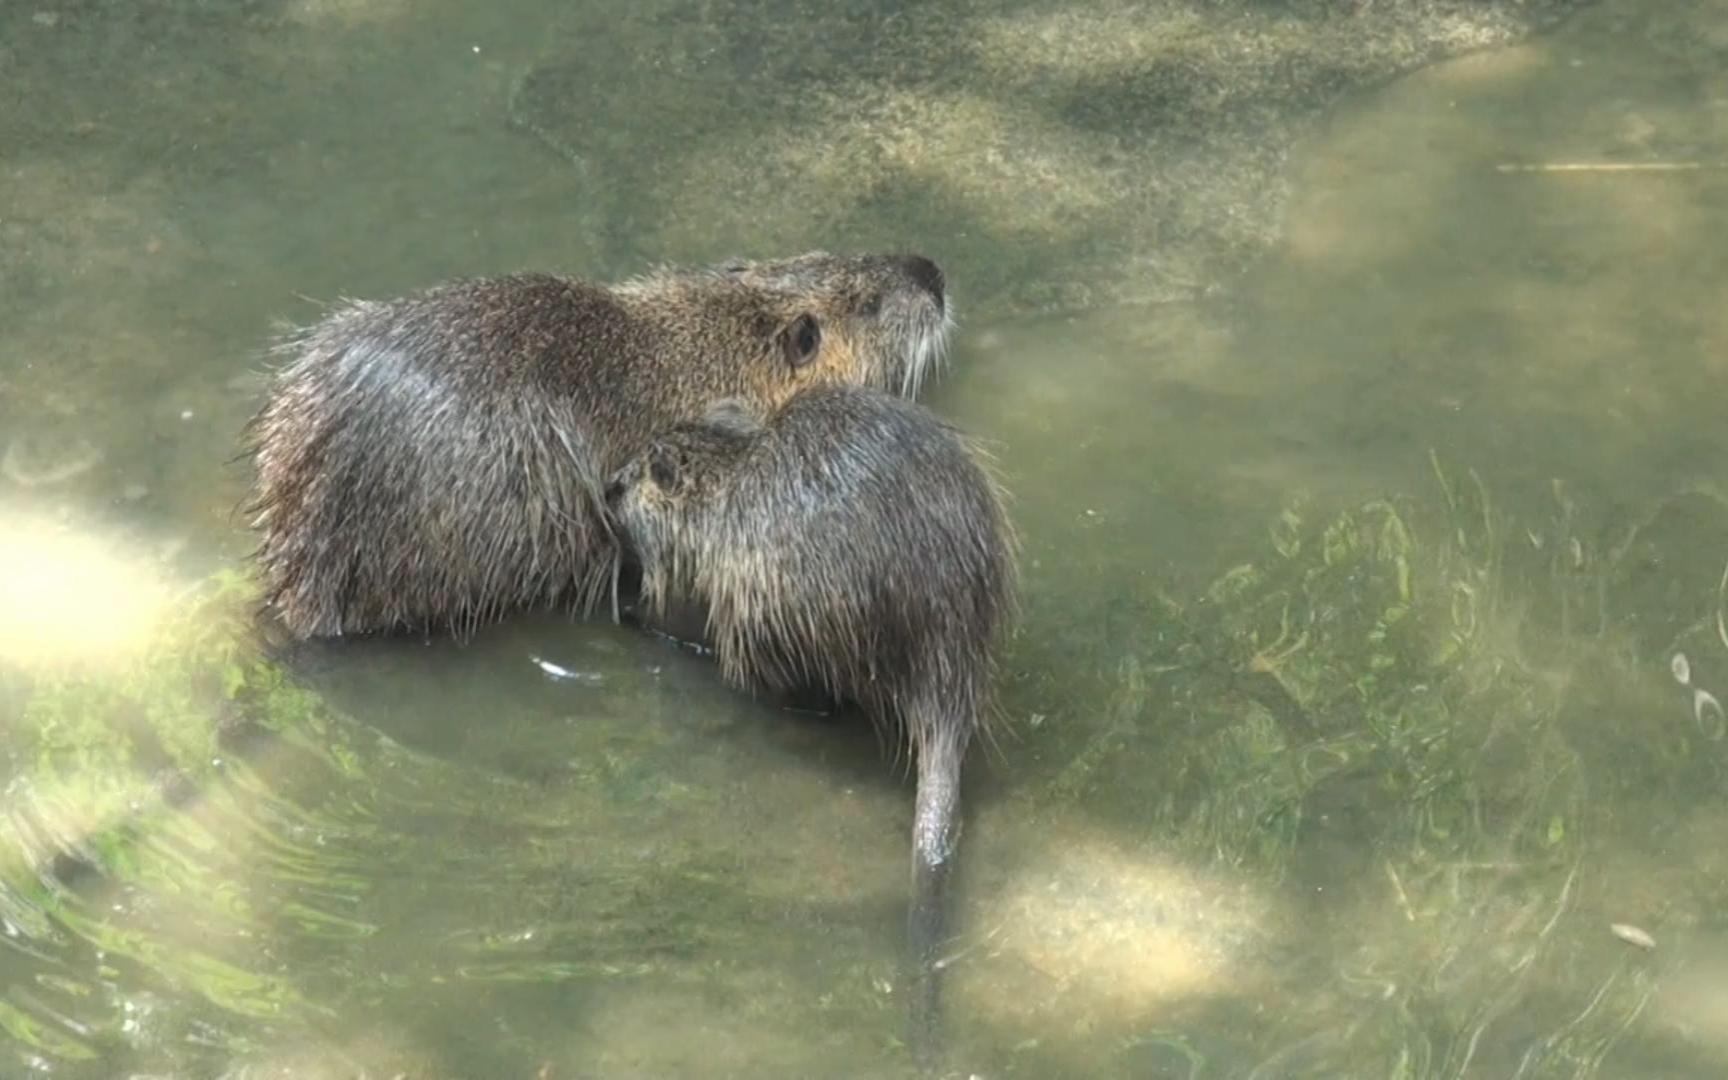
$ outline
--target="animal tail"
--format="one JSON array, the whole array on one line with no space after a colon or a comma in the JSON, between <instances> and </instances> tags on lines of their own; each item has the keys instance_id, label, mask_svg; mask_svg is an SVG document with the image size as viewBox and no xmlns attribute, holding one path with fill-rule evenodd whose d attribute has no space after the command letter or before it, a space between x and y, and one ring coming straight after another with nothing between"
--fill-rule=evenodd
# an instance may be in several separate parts
<instances>
[{"instance_id":1,"label":"animal tail","mask_svg":"<svg viewBox=\"0 0 1728 1080\"><path fill-rule=\"evenodd\" d=\"M909 916L909 936L914 967L911 984L912 1042L914 1053L927 1064L940 1053L941 983L948 932L949 886L953 871L961 827L960 814L961 769L966 739L937 737L922 740L917 752L917 779L913 842L912 900Z\"/></svg>"}]
</instances>

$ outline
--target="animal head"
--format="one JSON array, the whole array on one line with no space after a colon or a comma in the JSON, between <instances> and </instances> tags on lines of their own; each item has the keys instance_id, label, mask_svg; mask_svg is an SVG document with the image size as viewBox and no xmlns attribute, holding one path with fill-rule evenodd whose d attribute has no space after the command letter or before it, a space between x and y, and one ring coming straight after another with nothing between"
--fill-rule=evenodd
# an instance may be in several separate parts
<instances>
[{"instance_id":1,"label":"animal head","mask_svg":"<svg viewBox=\"0 0 1728 1080\"><path fill-rule=\"evenodd\" d=\"M943 362L953 321L944 275L933 261L918 255L837 255L815 252L784 259L764 261L734 259L695 273L666 271L626 284L620 291L662 308L665 323L694 338L691 345L698 351L736 355L740 337L756 345L739 374L738 388L756 400L779 401L808 386L837 384L869 386L912 398Z\"/></svg>"},{"instance_id":2,"label":"animal head","mask_svg":"<svg viewBox=\"0 0 1728 1080\"><path fill-rule=\"evenodd\" d=\"M604 494L607 510L643 568L643 589L652 603L664 602L670 592L689 588L694 571L695 545L702 513L717 501L710 496L723 484L763 430L764 416L739 400L726 400L713 405L701 419L678 424L656 437L612 475Z\"/></svg>"}]
</instances>

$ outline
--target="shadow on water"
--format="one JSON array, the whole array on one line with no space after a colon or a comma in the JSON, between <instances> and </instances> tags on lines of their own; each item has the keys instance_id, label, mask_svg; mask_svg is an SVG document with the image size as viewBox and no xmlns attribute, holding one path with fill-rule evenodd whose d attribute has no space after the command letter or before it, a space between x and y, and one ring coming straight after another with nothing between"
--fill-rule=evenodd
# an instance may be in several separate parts
<instances>
[{"instance_id":1,"label":"shadow on water","mask_svg":"<svg viewBox=\"0 0 1728 1080\"><path fill-rule=\"evenodd\" d=\"M512 92L511 118L570 164L580 200L602 207L604 257L629 266L645 258L711 259L734 251L798 247L814 234L837 246L876 247L914 236L941 237L943 259L977 310L990 314L1192 298L1241 270L1275 238L1286 185L1281 171L1293 137L1341 95L1447 55L1509 42L1579 5L1565 1L1462 6L1407 0L1386 4L1118 2L1076 5L961 1L909 6L724 3L648 5L626 19L614 11L575 11L560 21L552 45ZM635 121L651 117L649 144Z\"/></svg>"},{"instance_id":2,"label":"shadow on water","mask_svg":"<svg viewBox=\"0 0 1728 1080\"><path fill-rule=\"evenodd\" d=\"M857 722L791 717L721 689L705 663L620 629L520 618L468 644L366 641L284 670L252 645L245 580L209 571L240 553L231 437L259 390L243 366L288 295L382 294L442 276L535 264L627 273L647 259L917 239L945 261L972 311L936 406L1000 445L1026 541L1028 612L1005 675L1003 750L977 761L952 987L957 1061L1002 1076L1709 1076L1724 1064L1721 791L1728 672L1721 411L1723 174L1499 170L1496 166L1722 164L1728 33L1711 3L1600 3L1559 32L1346 95L1439 56L1509 42L1565 5L1370 3L842 6L657 3L616 11L326 0L220 6L165 1L0 12L0 69L8 74L0 254L10 331L0 342L0 429L6 433L0 564L0 1072L251 1076L898 1075L908 787ZM1151 307L1102 307L1207 292L1269 249L1229 297ZM136 556L107 568L89 536Z\"/></svg>"}]
</instances>

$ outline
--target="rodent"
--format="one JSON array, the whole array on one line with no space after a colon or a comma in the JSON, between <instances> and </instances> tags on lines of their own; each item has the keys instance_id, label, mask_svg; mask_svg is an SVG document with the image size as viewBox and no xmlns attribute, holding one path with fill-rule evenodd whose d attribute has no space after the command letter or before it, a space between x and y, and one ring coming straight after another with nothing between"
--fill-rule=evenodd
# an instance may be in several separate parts
<instances>
[{"instance_id":1,"label":"rodent","mask_svg":"<svg viewBox=\"0 0 1728 1080\"><path fill-rule=\"evenodd\" d=\"M617 588L617 547L600 503L605 478L654 434L726 397L771 407L804 386L861 384L910 395L940 366L952 324L942 270L921 255L811 253L772 261L737 260L703 268L665 268L613 285L537 272L453 281L393 300L345 302L277 347L289 358L242 437L257 473L247 512L261 539L256 555L266 607L295 638L445 627L460 636L513 609L567 604L578 613L590 613Z\"/></svg>"},{"instance_id":2,"label":"rodent","mask_svg":"<svg viewBox=\"0 0 1728 1080\"><path fill-rule=\"evenodd\" d=\"M915 968L914 1034L927 1043L936 1027L947 882L957 851L962 761L973 738L986 730L999 645L1016 610L1016 542L991 461L971 439L918 404L868 388L834 385L806 389L769 408L729 401L661 435L615 474L605 492L610 513L641 574L643 599L651 611L694 600L708 611L706 633L725 679L734 685L779 693L817 687L835 701L855 703L915 754L917 772L910 935Z\"/></svg>"}]
</instances>

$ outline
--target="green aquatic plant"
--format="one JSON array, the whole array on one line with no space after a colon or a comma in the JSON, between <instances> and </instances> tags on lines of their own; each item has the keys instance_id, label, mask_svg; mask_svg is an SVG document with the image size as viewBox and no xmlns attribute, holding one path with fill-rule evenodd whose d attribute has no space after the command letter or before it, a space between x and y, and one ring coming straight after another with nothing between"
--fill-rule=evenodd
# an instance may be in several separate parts
<instances>
[{"instance_id":1,"label":"green aquatic plant","mask_svg":"<svg viewBox=\"0 0 1728 1080\"><path fill-rule=\"evenodd\" d=\"M688 750L673 738L683 725L645 722L642 680L632 673L560 699L585 712L572 762L518 776L408 746L348 717L327 684L279 662L259 640L252 616L257 594L246 575L222 573L187 594L138 653L116 667L0 673L0 693L14 703L0 748L15 765L0 802L0 906L8 980L0 984L0 1069L41 1059L74 1076L109 1076L120 1070L204 1074L310 1057L340 1063L340 1075L402 1072L421 1052L451 1054L453 1075L481 1075L530 1053L528 1037L478 1049L441 1016L468 1017L477 993L520 1002L537 987L562 1001L561 985L718 980L789 946L780 931L788 911L822 907L793 890L800 867L740 875L753 844L726 825L726 786L682 783L655 761ZM501 708L487 714L488 731L547 741L575 729L533 701L517 716ZM860 977L822 1006L877 1018L886 1008L874 981ZM663 816L720 824L680 836ZM376 682L378 669L357 649L354 669Z\"/></svg>"},{"instance_id":2,"label":"green aquatic plant","mask_svg":"<svg viewBox=\"0 0 1728 1080\"><path fill-rule=\"evenodd\" d=\"M1193 587L1139 576L1098 609L1103 632L1076 648L1039 606L1014 664L1007 704L1067 699L1007 758L1025 777L990 814L1022 807L1103 822L1125 867L1144 849L1242 884L1264 899L1269 922L1218 937L1234 955L1248 940L1279 952L1266 992L1286 1004L1249 1025L1231 1017L1261 991L1196 1003L1123 1041L1137 1053L1186 1046L1192 1075L1296 1076L1591 1075L1636 1044L1670 927L1654 922L1655 952L1606 931L1649 910L1620 903L1610 861L1625 839L1661 829L1673 797L1638 797L1639 787L1710 791L1718 779L1712 729L1695 722L1693 694L1721 686L1720 551L1705 572L1682 566L1676 552L1722 535L1725 504L1695 492L1594 530L1562 489L1543 507L1500 510L1477 479L1438 466L1431 497L1405 496L1340 508L1295 501L1271 522L1258 550ZM676 1000L692 986L723 999L715 1014L798 1027L797 1000L859 1047L894 1027L881 942L851 933L808 983L790 982L804 937L784 932L788 916L822 933L858 920L831 910L874 881L853 852L761 847L750 814L831 797L832 765L769 768L733 743L719 698L685 699L626 679L567 698L580 717L488 715L488 736L557 762L519 777L409 748L350 718L259 646L248 614L255 595L244 575L218 575L183 601L146 650L116 670L3 675L11 779L0 819L0 914L25 952L0 1000L4 1050L77 1069L270 1061L306 1045L335 1060L380 1021L402 1032L369 1059L397 1067L408 1049L438 1048L471 1072L540 1053L541 1031L478 1052L438 1040L480 993L533 1010L604 982L609 1003ZM1100 915L1079 888L1065 895L1085 927L1157 911L1130 896ZM1693 608L1640 620L1681 571ZM128 1018L154 994L168 1001L142 1035ZM849 795L812 836L853 828ZM1676 722L1660 728L1617 723L1655 709ZM761 715L764 728L795 737L783 718Z\"/></svg>"},{"instance_id":3,"label":"green aquatic plant","mask_svg":"<svg viewBox=\"0 0 1728 1080\"><path fill-rule=\"evenodd\" d=\"M1671 677L1697 680L1715 635L1721 532L1728 504L1692 492L1664 500L1635 522L1588 531L1576 503L1556 484L1551 506L1502 511L1476 474L1451 472L1434 460L1435 497L1384 499L1322 513L1298 499L1272 522L1262 552L1183 595L1162 586L1137 599L1143 631L1126 636L1100 710L1071 715L1063 762L1038 789L1047 803L1078 802L1152 844L1266 884L1292 900L1304 975L1280 1015L1224 1056L1259 1060L1254 1076L1458 1077L1467 1075L1590 1076L1624 1051L1658 984L1648 962L1606 932L1614 901L1608 881L1618 843L1649 829L1675 784L1706 789L1718 782L1706 705L1697 724L1623 725L1661 699L1673 649L1688 648ZM1663 583L1684 579L1684 609L1654 620L1639 552L1660 551ZM1695 546L1710 575L1686 571L1686 546Z\"/></svg>"},{"instance_id":4,"label":"green aquatic plant","mask_svg":"<svg viewBox=\"0 0 1728 1080\"><path fill-rule=\"evenodd\" d=\"M365 826L343 806L336 813L304 805L259 779L256 766L224 748L249 730L266 731L347 779L365 782L357 748L313 695L294 686L248 631L251 583L239 573L222 573L203 583L176 608L138 654L110 669L54 669L6 674L8 696L21 703L6 736L15 766L0 815L0 908L10 926L45 950L37 999L5 1001L6 1030L24 1047L62 1061L94 1058L124 1042L122 1015L92 1010L91 982L119 963L224 1015L266 1022L305 1019L319 1011L280 964L259 951L278 920L295 920L302 930L364 934L371 929L331 908L331 896L360 892L365 882L336 850L306 837L340 835ZM53 1000L68 998L61 1006L84 1020L56 1023ZM95 971L78 958L91 954L104 958ZM230 1051L252 1044L237 1034ZM131 901L151 897L145 911Z\"/></svg>"}]
</instances>

